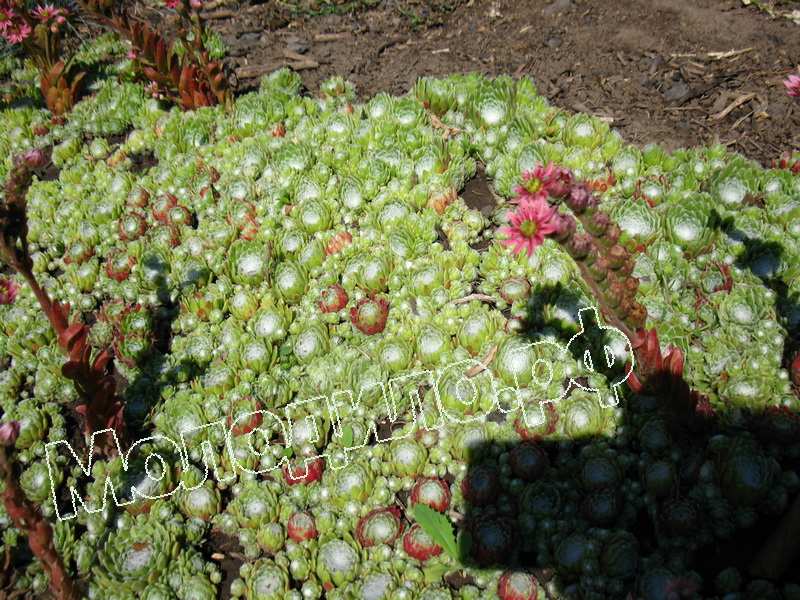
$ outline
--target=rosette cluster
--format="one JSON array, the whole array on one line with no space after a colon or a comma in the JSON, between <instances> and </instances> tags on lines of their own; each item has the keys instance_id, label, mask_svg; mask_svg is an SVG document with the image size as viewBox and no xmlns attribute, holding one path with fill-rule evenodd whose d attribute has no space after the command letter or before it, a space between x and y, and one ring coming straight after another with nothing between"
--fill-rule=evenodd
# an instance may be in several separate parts
<instances>
[{"instance_id":1,"label":"rosette cluster","mask_svg":"<svg viewBox=\"0 0 800 600\"><path fill-rule=\"evenodd\" d=\"M93 457L76 431L76 390L61 370L66 359L23 277L0 273L0 422L21 422L13 453L24 493L54 525L56 547L70 573L93 598L243 598L478 599L719 597L796 597L796 586L774 584L729 567L711 573L703 554L782 514L799 489L797 402L786 357L795 357L800 287L800 178L789 169L764 169L719 147L675 151L630 147L601 120L552 107L530 81L465 75L420 80L407 95L378 94L360 103L351 84L338 77L324 83L318 95L302 94L299 76L281 69L226 108L174 111L113 73L59 122L41 109L7 108L0 122L2 156L51 145L53 169L27 189L28 236L36 279L54 300L70 304L71 318L91 326L90 350L112 349L129 430L143 439L126 455ZM623 372L627 349L601 331L589 337L598 357L615 356L616 367L605 370L561 349L580 331L580 310L589 306L611 306L627 323L659 332L652 352L668 361L667 344L680 349L684 379L706 397L714 428L683 429L642 389L624 390L619 407L604 403ZM16 586L39 593L48 585L41 565L21 557ZM492 186L490 206L476 206L462 190L481 170ZM3 550L21 545L20 534L0 515ZM224 577L219 554L239 560L239 571ZM416 517L420 505L439 516L438 528ZM8 177L13 162L2 159L0 179Z\"/></svg>"}]
</instances>

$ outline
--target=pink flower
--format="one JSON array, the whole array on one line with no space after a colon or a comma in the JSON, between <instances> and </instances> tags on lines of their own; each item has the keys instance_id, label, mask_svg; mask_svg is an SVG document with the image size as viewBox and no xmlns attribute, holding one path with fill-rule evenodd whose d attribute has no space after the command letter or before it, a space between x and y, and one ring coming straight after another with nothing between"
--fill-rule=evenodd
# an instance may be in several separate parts
<instances>
[{"instance_id":1,"label":"pink flower","mask_svg":"<svg viewBox=\"0 0 800 600\"><path fill-rule=\"evenodd\" d=\"M534 200L524 199L515 212L508 212L507 217L511 226L499 228L500 233L505 234L508 238L500 241L503 245L512 246L515 253L519 253L524 250L530 257L538 246L542 244L546 236L556 231L558 227L557 209L551 206L542 198Z\"/></svg>"},{"instance_id":2,"label":"pink flower","mask_svg":"<svg viewBox=\"0 0 800 600\"><path fill-rule=\"evenodd\" d=\"M165 0L165 6L170 9L177 9L181 4L181 0Z\"/></svg>"},{"instance_id":3,"label":"pink flower","mask_svg":"<svg viewBox=\"0 0 800 600\"><path fill-rule=\"evenodd\" d=\"M800 97L800 76L792 74L793 75L789 75L787 79L783 81L783 83L787 90L788 95L794 97Z\"/></svg>"},{"instance_id":4,"label":"pink flower","mask_svg":"<svg viewBox=\"0 0 800 600\"><path fill-rule=\"evenodd\" d=\"M202 9L202 0L190 0L190 5L193 9L198 10Z\"/></svg>"},{"instance_id":5,"label":"pink flower","mask_svg":"<svg viewBox=\"0 0 800 600\"><path fill-rule=\"evenodd\" d=\"M60 10L49 4L47 4L38 7L32 11L33 16L43 23L47 23L56 18L60 14Z\"/></svg>"},{"instance_id":6,"label":"pink flower","mask_svg":"<svg viewBox=\"0 0 800 600\"><path fill-rule=\"evenodd\" d=\"M0 305L9 305L13 303L18 293L19 287L15 282L9 279L0 278Z\"/></svg>"},{"instance_id":7,"label":"pink flower","mask_svg":"<svg viewBox=\"0 0 800 600\"><path fill-rule=\"evenodd\" d=\"M22 42L29 37L32 31L31 26L24 22L20 21L13 21L2 33L3 37L11 44L17 44Z\"/></svg>"},{"instance_id":8,"label":"pink flower","mask_svg":"<svg viewBox=\"0 0 800 600\"><path fill-rule=\"evenodd\" d=\"M15 444L21 429L19 421L10 421L0 426L0 445L9 447Z\"/></svg>"},{"instance_id":9,"label":"pink flower","mask_svg":"<svg viewBox=\"0 0 800 600\"><path fill-rule=\"evenodd\" d=\"M13 10L9 7L0 6L0 34L4 34L7 29L11 26L15 19L16 15Z\"/></svg>"},{"instance_id":10,"label":"pink flower","mask_svg":"<svg viewBox=\"0 0 800 600\"><path fill-rule=\"evenodd\" d=\"M130 49L127 54L127 58L130 60L136 60L138 56L138 54L135 49Z\"/></svg>"},{"instance_id":11,"label":"pink flower","mask_svg":"<svg viewBox=\"0 0 800 600\"><path fill-rule=\"evenodd\" d=\"M516 201L534 200L539 199L546 200L549 195L560 199L569 192L572 182L572 177L568 170L554 165L551 161L547 166L537 165L534 170L522 173L523 183L515 189L517 196Z\"/></svg>"}]
</instances>

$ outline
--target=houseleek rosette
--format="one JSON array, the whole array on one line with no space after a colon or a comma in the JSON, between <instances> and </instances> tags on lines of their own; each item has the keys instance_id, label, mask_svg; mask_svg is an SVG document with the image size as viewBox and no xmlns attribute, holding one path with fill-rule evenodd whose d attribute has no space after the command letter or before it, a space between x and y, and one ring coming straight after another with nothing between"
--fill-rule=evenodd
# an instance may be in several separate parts
<instances>
[{"instance_id":1,"label":"houseleek rosette","mask_svg":"<svg viewBox=\"0 0 800 600\"><path fill-rule=\"evenodd\" d=\"M111 533L99 550L97 557L97 563L93 570L94 575L93 582L101 593L124 597L128 595L132 597L148 584L160 581L167 584L171 562L176 560L180 552L180 541L170 529L156 518L140 516L130 523Z\"/></svg>"},{"instance_id":2,"label":"houseleek rosette","mask_svg":"<svg viewBox=\"0 0 800 600\"><path fill-rule=\"evenodd\" d=\"M341 587L350 582L354 581L357 576L361 559L358 551L352 539L344 538L329 538L320 540L316 557L316 573L325 588Z\"/></svg>"},{"instance_id":3,"label":"houseleek rosette","mask_svg":"<svg viewBox=\"0 0 800 600\"><path fill-rule=\"evenodd\" d=\"M264 558L253 562L244 564L240 569L240 579L234 580L230 590L235 597L243 597L249 600L276 600L285 598L289 588L289 579L285 569L269 559Z\"/></svg>"}]
</instances>

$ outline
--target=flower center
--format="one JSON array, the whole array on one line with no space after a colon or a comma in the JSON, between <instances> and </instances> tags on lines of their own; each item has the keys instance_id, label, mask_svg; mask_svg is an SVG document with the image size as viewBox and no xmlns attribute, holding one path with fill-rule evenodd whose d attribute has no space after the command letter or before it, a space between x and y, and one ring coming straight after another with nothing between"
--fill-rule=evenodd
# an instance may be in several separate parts
<instances>
[{"instance_id":1,"label":"flower center","mask_svg":"<svg viewBox=\"0 0 800 600\"><path fill-rule=\"evenodd\" d=\"M535 221L531 220L527 220L520 223L519 229L524 236L529 238L535 236L538 230L538 225Z\"/></svg>"},{"instance_id":2,"label":"flower center","mask_svg":"<svg viewBox=\"0 0 800 600\"><path fill-rule=\"evenodd\" d=\"M529 192L534 194L540 190L542 186L542 183L540 179L534 177L526 181L524 185L525 189Z\"/></svg>"}]
</instances>

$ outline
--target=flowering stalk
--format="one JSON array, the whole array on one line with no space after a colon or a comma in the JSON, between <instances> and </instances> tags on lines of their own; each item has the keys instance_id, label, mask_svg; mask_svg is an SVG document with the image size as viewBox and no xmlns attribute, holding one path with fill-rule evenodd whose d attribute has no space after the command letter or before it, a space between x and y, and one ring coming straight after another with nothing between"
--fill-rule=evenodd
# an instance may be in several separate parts
<instances>
[{"instance_id":1,"label":"flowering stalk","mask_svg":"<svg viewBox=\"0 0 800 600\"><path fill-rule=\"evenodd\" d=\"M51 592L57 600L77 600L79 595L72 580L67 572L61 559L55 549L53 531L48 521L38 512L33 504L28 500L19 484L19 477L15 475L8 449L13 446L21 428L19 422L13 421L0 426L0 474L4 487L2 496L5 509L15 528L24 533L28 539L28 543L32 552L39 560L49 579Z\"/></svg>"},{"instance_id":2,"label":"flowering stalk","mask_svg":"<svg viewBox=\"0 0 800 600\"><path fill-rule=\"evenodd\" d=\"M110 427L124 435L123 402L116 392L116 382L113 375L112 353L106 348L93 358L89 338L90 327L80 322L68 324L69 305L53 301L39 284L33 272L33 263L27 243L26 195L32 181L33 171L46 163L46 155L37 149L16 158L6 181L4 201L0 205L0 258L25 279L56 334L59 345L69 359L62 369L63 375L73 381L84 403L76 407L76 411L85 417L85 429L88 434ZM115 446L104 436L98 448L106 455L114 454Z\"/></svg>"},{"instance_id":3,"label":"flowering stalk","mask_svg":"<svg viewBox=\"0 0 800 600\"><path fill-rule=\"evenodd\" d=\"M0 34L10 45L21 45L36 64L40 74L40 89L48 109L56 116L63 115L73 107L81 90L85 72L75 69L71 57L66 60L61 59L63 29L69 15L68 10L44 4L30 12L21 0L0 0Z\"/></svg>"},{"instance_id":4,"label":"flowering stalk","mask_svg":"<svg viewBox=\"0 0 800 600\"><path fill-rule=\"evenodd\" d=\"M523 174L523 184L517 188L519 207L516 213L508 213L512 226L501 231L510 237L502 243L514 246L516 253L524 249L530 254L547 236L557 240L577 263L584 279L600 302L603 315L631 339L634 331L643 327L646 315L644 307L635 300L638 282L632 275L634 260L626 248L619 244L620 230L611 220L608 214L598 208L599 202L587 185L574 183L571 174L568 170L550 164L545 167L538 166L532 173ZM558 213L555 206L549 206L548 201L562 202L572 211L572 215ZM584 232L578 232L576 218L583 226Z\"/></svg>"},{"instance_id":5,"label":"flowering stalk","mask_svg":"<svg viewBox=\"0 0 800 600\"><path fill-rule=\"evenodd\" d=\"M691 389L683 378L684 357L680 349L672 347L662 354L656 330L645 330L646 310L636 299L639 282L632 274L635 260L631 253L619 243L620 230L607 213L599 208L599 202L587 185L575 182L568 170L550 164L545 167L539 166L532 172L523 174L523 184L517 188L519 207L516 213L509 213L510 227L500 230L508 237L501 243L514 247L515 252L525 251L530 255L548 236L558 242L576 262L584 280L598 301L604 318L629 338L636 360L637 372L629 377L628 383L633 391L663 394L671 398L671 406L684 414L696 413L710 415L710 407L704 397ZM556 204L560 202L567 206L572 214L557 213ZM578 220L584 231L578 231Z\"/></svg>"},{"instance_id":6,"label":"flowering stalk","mask_svg":"<svg viewBox=\"0 0 800 600\"><path fill-rule=\"evenodd\" d=\"M198 11L202 4L196 0L167 0L167 6L176 10L182 22L178 35L186 51L181 55L174 42L168 42L161 34L146 23L134 19L123 5L112 0L81 0L80 5L97 20L129 40L134 48L131 56L141 74L150 81L153 95L179 104L185 111L218 104L230 105L233 99L222 61L211 60L204 42L206 28Z\"/></svg>"}]
</instances>

